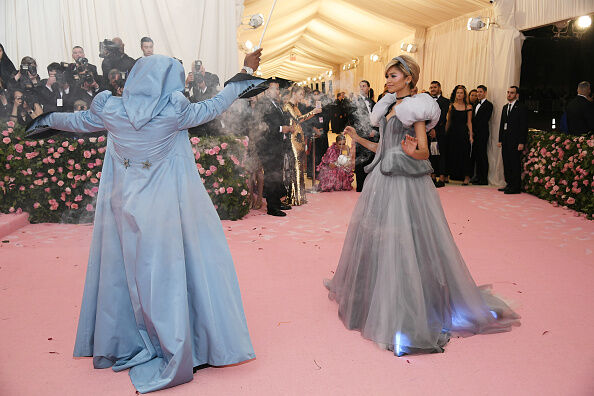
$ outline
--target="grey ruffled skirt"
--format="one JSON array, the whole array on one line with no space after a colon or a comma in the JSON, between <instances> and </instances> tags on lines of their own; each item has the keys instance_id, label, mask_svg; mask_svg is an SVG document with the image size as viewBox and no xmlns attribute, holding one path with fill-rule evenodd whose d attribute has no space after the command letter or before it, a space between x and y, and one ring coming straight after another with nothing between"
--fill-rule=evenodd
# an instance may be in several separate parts
<instances>
[{"instance_id":1,"label":"grey ruffled skirt","mask_svg":"<svg viewBox=\"0 0 594 396\"><path fill-rule=\"evenodd\" d=\"M491 294L488 286L477 286L469 272L453 238L443 211L439 197L430 177L426 174L418 176L384 175L377 165L367 177L364 188L354 210L335 275L326 285L330 291L329 296L339 304L339 317L347 328L360 331L363 337L374 341L397 355L442 352L451 335L462 336L510 331L512 326L520 324L519 317L505 302Z\"/></svg>"}]
</instances>

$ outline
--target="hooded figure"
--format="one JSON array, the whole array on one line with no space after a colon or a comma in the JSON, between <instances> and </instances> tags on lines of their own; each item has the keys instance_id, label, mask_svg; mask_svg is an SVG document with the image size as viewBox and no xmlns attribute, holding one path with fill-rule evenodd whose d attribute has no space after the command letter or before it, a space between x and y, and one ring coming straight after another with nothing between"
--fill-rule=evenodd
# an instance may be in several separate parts
<instances>
[{"instance_id":1,"label":"hooded figure","mask_svg":"<svg viewBox=\"0 0 594 396\"><path fill-rule=\"evenodd\" d=\"M94 228L75 347L74 356L92 356L95 369L111 367L115 372L130 368L131 379L138 392L145 393L192 381L194 366L206 364L220 366L238 363L255 357L247 327L235 270L220 220L199 176L186 129L212 120L228 108L239 96L262 81L244 75L244 81L231 82L216 96L209 100L192 104L183 96L184 70L178 61L165 56L154 55L139 60L130 74L121 97L114 97L107 90L98 94L92 102L90 110L76 113L54 113L41 117L32 125L47 125L55 129L74 132L109 131L97 201Z\"/></svg>"}]
</instances>

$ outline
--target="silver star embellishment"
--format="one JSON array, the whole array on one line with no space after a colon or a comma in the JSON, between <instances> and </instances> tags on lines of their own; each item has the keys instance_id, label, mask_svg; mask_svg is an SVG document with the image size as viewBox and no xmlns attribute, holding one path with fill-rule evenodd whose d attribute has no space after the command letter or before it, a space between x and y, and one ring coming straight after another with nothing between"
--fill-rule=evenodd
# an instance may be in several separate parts
<instances>
[{"instance_id":1,"label":"silver star embellishment","mask_svg":"<svg viewBox=\"0 0 594 396\"><path fill-rule=\"evenodd\" d=\"M130 166L130 160L128 159L124 159L123 164L126 169Z\"/></svg>"},{"instance_id":2,"label":"silver star embellishment","mask_svg":"<svg viewBox=\"0 0 594 396\"><path fill-rule=\"evenodd\" d=\"M151 166L152 165L149 160L147 160L143 162L142 161L143 169L149 169Z\"/></svg>"}]
</instances>

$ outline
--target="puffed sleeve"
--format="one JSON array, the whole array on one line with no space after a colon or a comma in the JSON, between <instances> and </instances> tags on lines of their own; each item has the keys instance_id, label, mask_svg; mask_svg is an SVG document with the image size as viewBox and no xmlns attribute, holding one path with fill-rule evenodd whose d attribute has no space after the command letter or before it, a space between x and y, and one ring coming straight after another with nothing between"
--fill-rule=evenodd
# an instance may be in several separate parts
<instances>
[{"instance_id":1,"label":"puffed sleeve","mask_svg":"<svg viewBox=\"0 0 594 396\"><path fill-rule=\"evenodd\" d=\"M183 130L203 124L212 120L230 107L233 102L249 89L263 82L265 80L246 80L228 83L225 88L212 98L207 100L195 103L190 103L188 99L184 96L182 92L174 92L171 97L171 101L175 109L177 116L177 130Z\"/></svg>"},{"instance_id":2,"label":"puffed sleeve","mask_svg":"<svg viewBox=\"0 0 594 396\"><path fill-rule=\"evenodd\" d=\"M388 109L396 100L396 93L386 93L374 106L372 112L370 116L371 124L373 126L379 126L380 121L384 115L385 116Z\"/></svg>"},{"instance_id":3,"label":"puffed sleeve","mask_svg":"<svg viewBox=\"0 0 594 396\"><path fill-rule=\"evenodd\" d=\"M421 93L409 98L404 99L396 109L396 115L405 127L411 127L415 122L422 121L426 121L426 130L428 131L434 128L438 122L441 114L441 111L436 101L429 95L425 93Z\"/></svg>"},{"instance_id":4,"label":"puffed sleeve","mask_svg":"<svg viewBox=\"0 0 594 396\"><path fill-rule=\"evenodd\" d=\"M54 129L69 132L85 133L103 131L105 127L101 117L102 112L106 102L112 95L110 91L102 91L93 100L89 110L72 113L61 113L55 112L37 118L33 124L31 124L30 129L33 129L39 126L48 126Z\"/></svg>"}]
</instances>

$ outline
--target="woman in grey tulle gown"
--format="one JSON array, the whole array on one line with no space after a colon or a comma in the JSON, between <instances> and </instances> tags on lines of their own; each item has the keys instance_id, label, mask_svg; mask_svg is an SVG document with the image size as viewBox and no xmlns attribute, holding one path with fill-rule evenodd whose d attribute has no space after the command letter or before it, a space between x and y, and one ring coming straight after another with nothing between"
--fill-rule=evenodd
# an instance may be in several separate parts
<instances>
[{"instance_id":1,"label":"woman in grey tulle gown","mask_svg":"<svg viewBox=\"0 0 594 396\"><path fill-rule=\"evenodd\" d=\"M438 194L430 177L432 169L428 160L429 154L426 134L439 120L440 110L433 98L426 94L410 95L410 91L417 83L420 69L412 57L403 55L392 60L386 67L388 93L374 106L371 123L380 123L380 143L373 143L358 136L353 128L349 127L345 130L355 141L376 152L375 160L365 169L369 174L352 216L337 269L333 279L324 281L330 297L339 303L339 316L347 328L359 330L363 336L394 352L398 357L407 354L442 352L451 335L466 335L509 331L513 325L519 325L519 316L500 299L491 294L488 287L475 284L455 243L444 214Z\"/></svg>"}]
</instances>

